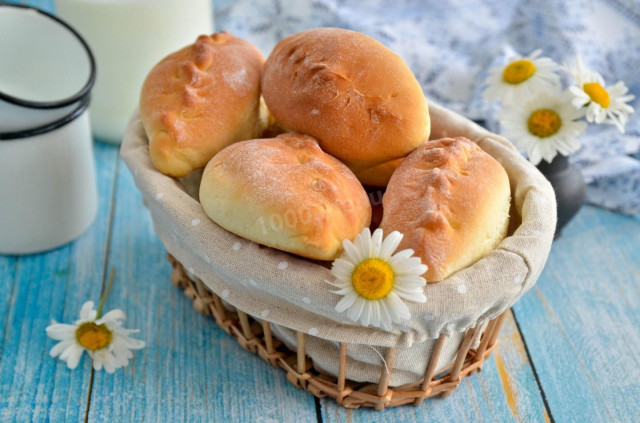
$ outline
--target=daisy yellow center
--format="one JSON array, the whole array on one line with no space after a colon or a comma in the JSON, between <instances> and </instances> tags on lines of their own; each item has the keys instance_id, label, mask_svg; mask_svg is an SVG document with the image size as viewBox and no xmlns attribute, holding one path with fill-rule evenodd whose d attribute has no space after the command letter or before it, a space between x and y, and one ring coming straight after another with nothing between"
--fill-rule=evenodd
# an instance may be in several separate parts
<instances>
[{"instance_id":1,"label":"daisy yellow center","mask_svg":"<svg viewBox=\"0 0 640 423\"><path fill-rule=\"evenodd\" d=\"M522 59L513 62L506 66L503 72L503 78L504 82L511 84L518 84L523 82L530 78L536 71L536 67L532 61L526 59Z\"/></svg>"},{"instance_id":2,"label":"daisy yellow center","mask_svg":"<svg viewBox=\"0 0 640 423\"><path fill-rule=\"evenodd\" d=\"M557 133L560 129L562 125L562 120L558 113L551 109L538 109L531 114L528 120L528 129L530 133L540 138L544 138L549 137Z\"/></svg>"},{"instance_id":3,"label":"daisy yellow center","mask_svg":"<svg viewBox=\"0 0 640 423\"><path fill-rule=\"evenodd\" d=\"M359 263L355 268L352 274L352 281L353 289L362 297L368 300L378 300L386 297L392 290L394 283L394 273L392 267L385 261L375 258L369 258Z\"/></svg>"},{"instance_id":4,"label":"daisy yellow center","mask_svg":"<svg viewBox=\"0 0 640 423\"><path fill-rule=\"evenodd\" d=\"M608 107L610 103L610 98L608 93L605 88L602 87L602 85L596 82L584 83L583 88L584 92L589 95L592 101L597 103L604 108Z\"/></svg>"},{"instance_id":5,"label":"daisy yellow center","mask_svg":"<svg viewBox=\"0 0 640 423\"><path fill-rule=\"evenodd\" d=\"M107 346L111 343L113 334L112 331L107 328L105 324L98 325L94 322L84 322L76 330L76 338L79 344L85 348L92 351L99 350Z\"/></svg>"}]
</instances>

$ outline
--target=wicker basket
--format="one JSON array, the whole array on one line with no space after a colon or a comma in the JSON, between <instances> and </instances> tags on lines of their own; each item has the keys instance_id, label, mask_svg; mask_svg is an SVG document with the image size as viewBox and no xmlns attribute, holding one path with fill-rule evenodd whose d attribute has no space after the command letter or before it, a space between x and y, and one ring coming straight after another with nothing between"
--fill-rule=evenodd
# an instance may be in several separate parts
<instances>
[{"instance_id":1,"label":"wicker basket","mask_svg":"<svg viewBox=\"0 0 640 423\"><path fill-rule=\"evenodd\" d=\"M184 289L184 294L194 301L194 306L200 313L214 317L218 326L228 334L235 338L242 348L257 355L267 362L285 371L287 380L295 386L304 389L318 397L331 397L346 408L372 407L378 410L407 404L420 405L424 399L437 395L448 397L464 378L482 370L483 363L497 346L497 338L507 311L489 321L484 332L480 333L480 326L466 331L453 362L446 366L439 374L435 374L441 350L447 338L444 334L437 339L423 380L393 388L389 385L396 349L391 347L386 349L385 358L386 366L382 367L378 384L358 383L346 379L346 359L349 346L345 341L340 343L339 358L339 373L337 378L319 372L313 368L310 358L305 355L305 338L313 335L297 332L297 351L291 351L273 336L269 322L257 319L237 309L232 311L225 307L221 298L214 293L197 277L191 278L180 263L172 255L167 256L173 267L171 283ZM480 342L476 349L470 348L479 337Z\"/></svg>"},{"instance_id":2,"label":"wicker basket","mask_svg":"<svg viewBox=\"0 0 640 423\"><path fill-rule=\"evenodd\" d=\"M331 277L327 268L247 241L225 231L207 218L197 200L197 183L169 178L156 171L149 158L148 143L138 116L134 116L127 130L121 152L150 211L156 232L166 247L173 267L172 283L183 287L198 311L213 316L224 331L235 337L241 346L286 371L289 382L320 397L328 395L347 408L370 407L378 409L406 404L420 405L425 398L437 395L448 396L464 378L480 370L484 361L496 346L496 341L506 310L531 288L541 272L549 252L555 227L555 200L552 187L533 166L524 160L508 141L433 103L430 108L433 137L465 135L501 161L510 177L514 205L510 235L488 256L444 281L429 286L429 309L414 309L416 318L406 330L386 332L344 322L334 311L335 300L327 290L314 290L314 310L301 289ZM264 278L262 286L248 286L252 278ZM313 320L313 328L305 324Z\"/></svg>"}]
</instances>

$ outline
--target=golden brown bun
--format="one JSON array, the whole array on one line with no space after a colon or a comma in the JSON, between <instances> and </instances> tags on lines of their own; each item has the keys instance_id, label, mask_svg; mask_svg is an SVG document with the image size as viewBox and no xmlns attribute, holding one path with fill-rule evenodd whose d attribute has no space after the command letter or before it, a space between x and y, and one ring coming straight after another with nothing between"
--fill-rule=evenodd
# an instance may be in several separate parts
<instances>
[{"instance_id":1,"label":"golden brown bun","mask_svg":"<svg viewBox=\"0 0 640 423\"><path fill-rule=\"evenodd\" d=\"M343 164L320 149L316 140L306 135L287 133L272 139L259 139L236 143L219 152L205 168L200 187L200 201L207 215L220 226L240 236L265 245L313 259L332 260L341 253L343 239L353 239L370 222L371 208L366 192L351 171Z\"/></svg>"},{"instance_id":2,"label":"golden brown bun","mask_svg":"<svg viewBox=\"0 0 640 423\"><path fill-rule=\"evenodd\" d=\"M262 71L262 90L267 106L280 125L288 130L309 134L316 138L323 150L344 162L353 170L366 169L403 157L427 140L430 132L430 122L427 103L420 86L412 73L402 59L382 44L363 34L338 28L319 28L298 33L280 41L267 59Z\"/></svg>"},{"instance_id":3,"label":"golden brown bun","mask_svg":"<svg viewBox=\"0 0 640 423\"><path fill-rule=\"evenodd\" d=\"M506 235L509 220L510 196L509 180L505 170L496 160L471 141L462 137L429 141L405 158L391 178L383 199L384 215L380 226L386 234L396 230L405 235L398 249L412 248L428 267L425 277L428 282L440 281L455 272L472 264L495 248Z\"/></svg>"},{"instance_id":4,"label":"golden brown bun","mask_svg":"<svg viewBox=\"0 0 640 423\"><path fill-rule=\"evenodd\" d=\"M167 175L177 177L185 176L193 170L204 167L217 152L237 141L255 138L260 135L261 125L259 114L260 84L260 70L265 57L249 42L236 38L225 31L211 36L200 36L195 43L167 56L150 71L142 87L140 99L140 114L150 145L150 156L156 168Z\"/></svg>"},{"instance_id":5,"label":"golden brown bun","mask_svg":"<svg viewBox=\"0 0 640 423\"><path fill-rule=\"evenodd\" d=\"M402 161L404 158L400 158L379 164L372 167L364 168L352 167L352 170L356 176L361 182L362 184L374 187L386 187L392 174Z\"/></svg>"}]
</instances>

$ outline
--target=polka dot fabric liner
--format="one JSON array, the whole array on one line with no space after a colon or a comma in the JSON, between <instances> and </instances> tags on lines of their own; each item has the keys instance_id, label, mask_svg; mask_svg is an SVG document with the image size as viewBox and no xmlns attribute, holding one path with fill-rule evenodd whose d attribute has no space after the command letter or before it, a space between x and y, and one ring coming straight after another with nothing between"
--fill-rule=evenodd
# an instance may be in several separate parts
<instances>
[{"instance_id":1,"label":"polka dot fabric liner","mask_svg":"<svg viewBox=\"0 0 640 423\"><path fill-rule=\"evenodd\" d=\"M547 180L506 140L485 130L467 119L430 102L433 139L450 136L466 136L498 160L505 167L511 183L512 199L510 234L494 251L474 264L435 284L428 284L425 293L428 301L423 304L407 303L413 318L389 331L359 326L333 309L341 297L329 292L331 287L323 281L333 279L329 269L332 264L311 261L243 239L221 228L207 217L197 199L200 171L180 180L163 175L155 169L149 157L148 142L138 114L131 119L122 144L121 155L134 176L135 182L152 217L155 230L169 252L227 303L257 318L269 321L277 335L289 346L295 348L295 330L309 334L308 354L320 369L337 375L338 342L357 344L362 348L349 348L348 378L357 381L378 381L383 347L400 347L391 385L411 382L423 374L435 340L442 332L449 336L440 359L440 368L448 364L455 354L464 331L497 316L513 304L535 283L545 264L554 235L556 210L554 192Z\"/></svg>"}]
</instances>

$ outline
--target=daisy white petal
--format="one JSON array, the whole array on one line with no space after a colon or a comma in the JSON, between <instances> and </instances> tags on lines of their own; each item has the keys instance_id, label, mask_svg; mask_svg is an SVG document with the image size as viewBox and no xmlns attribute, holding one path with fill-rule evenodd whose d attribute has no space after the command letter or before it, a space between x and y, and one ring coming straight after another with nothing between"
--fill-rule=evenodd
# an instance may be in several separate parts
<instances>
[{"instance_id":1,"label":"daisy white petal","mask_svg":"<svg viewBox=\"0 0 640 423\"><path fill-rule=\"evenodd\" d=\"M353 306L355 302L359 297L355 291L351 290L351 292L345 295L338 303L335 308L339 313L341 313Z\"/></svg>"},{"instance_id":2,"label":"daisy white petal","mask_svg":"<svg viewBox=\"0 0 640 423\"><path fill-rule=\"evenodd\" d=\"M381 318L380 313L380 303L376 301L374 301L370 304L372 316L371 317L371 325L375 327L379 327L380 325Z\"/></svg>"},{"instance_id":3,"label":"daisy white petal","mask_svg":"<svg viewBox=\"0 0 640 423\"><path fill-rule=\"evenodd\" d=\"M74 369L78 366L80 359L84 352L84 350L79 346L74 346L66 350L70 353L68 355L65 359L67 363L67 367L70 369ZM61 358L62 360L62 355Z\"/></svg>"},{"instance_id":4,"label":"daisy white petal","mask_svg":"<svg viewBox=\"0 0 640 423\"><path fill-rule=\"evenodd\" d=\"M391 330L393 323L399 323L410 318L410 311L403 301L424 302L426 298L422 291L427 282L421 276L428 269L417 257L413 257L413 250L407 249L394 254L402 238L400 232L393 232L385 239L382 230L378 228L372 235L367 227L352 242L344 241L345 250L342 256L335 261L331 271L338 280L328 284L339 289L329 291L342 297L335 306L335 310L340 313L346 312L348 318L365 326L373 326Z\"/></svg>"},{"instance_id":5,"label":"daisy white petal","mask_svg":"<svg viewBox=\"0 0 640 423\"><path fill-rule=\"evenodd\" d=\"M402 240L403 236L400 232L396 231L392 231L384 240L380 248L379 258L383 260L388 260L392 256L393 252L397 249L399 245Z\"/></svg>"},{"instance_id":6,"label":"daisy white petal","mask_svg":"<svg viewBox=\"0 0 640 423\"><path fill-rule=\"evenodd\" d=\"M380 257L380 253L383 241L383 230L379 228L374 231L372 235L369 257Z\"/></svg>"},{"instance_id":7,"label":"daisy white petal","mask_svg":"<svg viewBox=\"0 0 640 423\"><path fill-rule=\"evenodd\" d=\"M393 320L391 315L386 304L386 302L379 302L379 304L381 315L380 323L382 328L387 329L391 328Z\"/></svg>"},{"instance_id":8,"label":"daisy white petal","mask_svg":"<svg viewBox=\"0 0 640 423\"><path fill-rule=\"evenodd\" d=\"M79 319L73 325L54 323L46 328L47 335L59 342L51 348L49 354L67 363L68 368L73 369L77 367L85 350L92 359L94 368L98 370L103 368L110 372L126 365L133 356L131 350L144 348L145 342L131 337L137 330L122 328L122 322L126 317L122 310L112 310L96 321L97 311L93 309L95 303L88 301L82 307Z\"/></svg>"},{"instance_id":9,"label":"daisy white petal","mask_svg":"<svg viewBox=\"0 0 640 423\"><path fill-rule=\"evenodd\" d=\"M423 277L413 274L415 275L401 275L396 278L396 284L399 286L413 287L417 287L421 288L425 286L425 281Z\"/></svg>"},{"instance_id":10,"label":"daisy white petal","mask_svg":"<svg viewBox=\"0 0 640 423\"><path fill-rule=\"evenodd\" d=\"M356 241L356 245L360 250L361 257L363 256L367 257L371 257L373 248L372 241L372 236L370 231L367 227L365 231L364 229L358 236L359 237Z\"/></svg>"},{"instance_id":11,"label":"daisy white petal","mask_svg":"<svg viewBox=\"0 0 640 423\"><path fill-rule=\"evenodd\" d=\"M626 96L628 89L623 81L619 81L612 86L607 86L602 75L588 68L579 55L573 64L565 65L565 69L572 77L576 84L568 89L574 96L572 103L577 109L587 105L586 120L598 124L607 124L616 126L620 132L624 133L629 114L634 113L633 108L626 103L634 99L632 95Z\"/></svg>"},{"instance_id":12,"label":"daisy white petal","mask_svg":"<svg viewBox=\"0 0 640 423\"><path fill-rule=\"evenodd\" d=\"M399 318L403 320L410 319L411 315L407 307L403 301L399 297L395 292L391 292L388 296L388 303L391 305L390 309L394 310L397 314Z\"/></svg>"},{"instance_id":13,"label":"daisy white petal","mask_svg":"<svg viewBox=\"0 0 640 423\"><path fill-rule=\"evenodd\" d=\"M370 303L369 305L366 301L362 311L362 314L359 320L365 326L369 326L371 319L371 308Z\"/></svg>"},{"instance_id":14,"label":"daisy white petal","mask_svg":"<svg viewBox=\"0 0 640 423\"><path fill-rule=\"evenodd\" d=\"M352 307L350 307L347 311L347 315L350 319L354 321L358 321L360 318L362 314L362 312L365 306L365 299L361 297L356 297L356 298Z\"/></svg>"},{"instance_id":15,"label":"daisy white petal","mask_svg":"<svg viewBox=\"0 0 640 423\"><path fill-rule=\"evenodd\" d=\"M85 321L91 320L95 320L97 313L97 312L94 308L94 302L92 301L86 301L81 308L80 315L80 320Z\"/></svg>"},{"instance_id":16,"label":"daisy white petal","mask_svg":"<svg viewBox=\"0 0 640 423\"><path fill-rule=\"evenodd\" d=\"M360 252L352 242L348 240L344 240L343 243L344 254L343 257L346 260L348 260L353 263L358 263L362 260Z\"/></svg>"},{"instance_id":17,"label":"daisy white petal","mask_svg":"<svg viewBox=\"0 0 640 423\"><path fill-rule=\"evenodd\" d=\"M577 119L582 116L584 110L578 110L571 104L572 96L568 91L558 94L541 92L522 104L515 105L507 109L503 109L499 115L503 135L510 140L519 148L525 151L530 161L535 165L544 160L550 162L559 153L567 156L577 150L580 146L577 138L586 131L586 123Z\"/></svg>"},{"instance_id":18,"label":"daisy white petal","mask_svg":"<svg viewBox=\"0 0 640 423\"><path fill-rule=\"evenodd\" d=\"M75 344L75 342L67 340L66 340L58 342L55 346L51 348L51 349L49 353L51 357L58 357L63 352L67 349L73 347Z\"/></svg>"},{"instance_id":19,"label":"daisy white petal","mask_svg":"<svg viewBox=\"0 0 640 423\"><path fill-rule=\"evenodd\" d=\"M330 290L331 293L339 295L345 295L350 293L353 292L353 288L351 287L347 287L337 290Z\"/></svg>"},{"instance_id":20,"label":"daisy white petal","mask_svg":"<svg viewBox=\"0 0 640 423\"><path fill-rule=\"evenodd\" d=\"M53 322L52 324L45 328L46 334L51 338L55 340L63 340L68 339L71 335L75 333L76 327L75 325L63 324Z\"/></svg>"},{"instance_id":21,"label":"daisy white petal","mask_svg":"<svg viewBox=\"0 0 640 423\"><path fill-rule=\"evenodd\" d=\"M115 309L110 311L100 318L97 322L99 324L109 321L113 321L113 322L122 320L126 319L126 315L125 314L122 310L118 309Z\"/></svg>"},{"instance_id":22,"label":"daisy white petal","mask_svg":"<svg viewBox=\"0 0 640 423\"><path fill-rule=\"evenodd\" d=\"M526 57L516 56L505 65L494 68L489 71L489 77L485 80L486 87L483 98L491 102L498 101L505 105L516 104L524 101L536 92L554 90L559 86L560 82L557 73L561 68L549 58L540 57L542 50L536 50Z\"/></svg>"}]
</instances>

